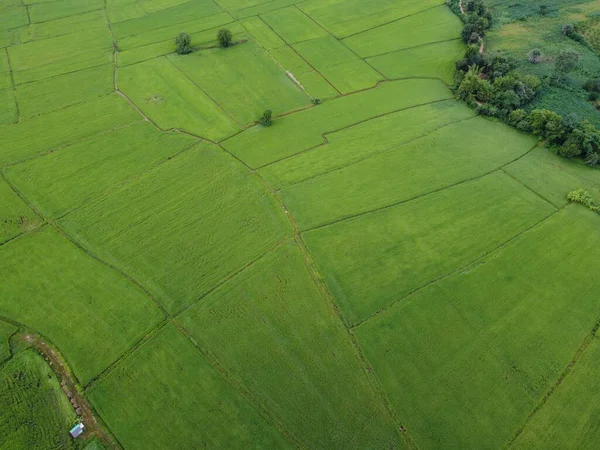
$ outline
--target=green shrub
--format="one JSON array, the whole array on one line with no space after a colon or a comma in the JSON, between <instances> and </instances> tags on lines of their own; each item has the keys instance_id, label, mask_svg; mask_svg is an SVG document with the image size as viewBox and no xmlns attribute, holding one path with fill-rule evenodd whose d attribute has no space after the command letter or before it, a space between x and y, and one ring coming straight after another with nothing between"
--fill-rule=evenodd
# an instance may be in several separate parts
<instances>
[{"instance_id":1,"label":"green shrub","mask_svg":"<svg viewBox=\"0 0 600 450\"><path fill-rule=\"evenodd\" d=\"M266 110L263 114L258 120L259 124L265 127L267 127L271 126L272 122L272 111L270 110Z\"/></svg>"},{"instance_id":2,"label":"green shrub","mask_svg":"<svg viewBox=\"0 0 600 450\"><path fill-rule=\"evenodd\" d=\"M540 50L536 48L531 50L528 54L528 59L530 63L535 64L539 63L542 61L543 57L541 50Z\"/></svg>"},{"instance_id":3,"label":"green shrub","mask_svg":"<svg viewBox=\"0 0 600 450\"><path fill-rule=\"evenodd\" d=\"M600 212L600 209L598 204L593 198L590 193L586 191L582 188L569 192L566 197L569 202L582 204L592 210L596 212Z\"/></svg>"},{"instance_id":4,"label":"green shrub","mask_svg":"<svg viewBox=\"0 0 600 450\"><path fill-rule=\"evenodd\" d=\"M219 29L217 35L217 39L219 43L219 47L226 48L230 46L232 42L232 34L230 30L228 29Z\"/></svg>"},{"instance_id":5,"label":"green shrub","mask_svg":"<svg viewBox=\"0 0 600 450\"><path fill-rule=\"evenodd\" d=\"M191 53L193 50L191 46L191 38L188 33L182 32L175 38L176 50L177 54L183 55Z\"/></svg>"}]
</instances>

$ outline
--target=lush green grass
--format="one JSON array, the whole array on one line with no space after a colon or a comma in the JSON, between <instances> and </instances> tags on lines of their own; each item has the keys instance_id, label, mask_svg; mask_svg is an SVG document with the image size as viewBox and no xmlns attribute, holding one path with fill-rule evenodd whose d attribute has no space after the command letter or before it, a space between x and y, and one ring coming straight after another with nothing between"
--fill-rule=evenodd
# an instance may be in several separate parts
<instances>
[{"instance_id":1,"label":"lush green grass","mask_svg":"<svg viewBox=\"0 0 600 450\"><path fill-rule=\"evenodd\" d=\"M103 9L97 9L89 12L78 14L66 17L39 23L34 23L29 27L32 40L43 39L82 31L86 30L102 28L106 27L106 17ZM100 34L103 30L97 30Z\"/></svg>"},{"instance_id":2,"label":"lush green grass","mask_svg":"<svg viewBox=\"0 0 600 450\"><path fill-rule=\"evenodd\" d=\"M194 149L147 173L138 179L65 217L62 222L84 245L113 263L123 268L150 288L172 313L205 294L225 278L233 274L285 238L291 231L284 213L267 193L262 184L242 168L239 163L212 146L206 145Z\"/></svg>"},{"instance_id":3,"label":"lush green grass","mask_svg":"<svg viewBox=\"0 0 600 450\"><path fill-rule=\"evenodd\" d=\"M410 141L426 135L446 125L474 117L474 112L460 103L453 100L449 100L406 109L381 116L326 135L327 143L310 150L268 166L258 172L278 189L336 170L370 157L378 153L395 148Z\"/></svg>"},{"instance_id":4,"label":"lush green grass","mask_svg":"<svg viewBox=\"0 0 600 450\"><path fill-rule=\"evenodd\" d=\"M428 77L439 78L449 85L453 85L455 78L455 62L459 60L464 56L465 50L464 44L459 40L452 40L444 42L431 44L421 47L402 50L367 59L366 61L385 76L391 78Z\"/></svg>"},{"instance_id":5,"label":"lush green grass","mask_svg":"<svg viewBox=\"0 0 600 450\"><path fill-rule=\"evenodd\" d=\"M17 105L15 101L15 96L13 90L9 88L9 89L0 90L0 98L2 102L3 106L2 110L0 112L0 126L14 123L17 121L18 115Z\"/></svg>"},{"instance_id":6,"label":"lush green grass","mask_svg":"<svg viewBox=\"0 0 600 450\"><path fill-rule=\"evenodd\" d=\"M81 382L86 383L109 365L162 319L162 313L143 292L118 273L97 262L47 225L42 230L28 234L0 247L0 273L9 274L0 285L0 314L22 323L49 338L60 350Z\"/></svg>"},{"instance_id":7,"label":"lush green grass","mask_svg":"<svg viewBox=\"0 0 600 450\"><path fill-rule=\"evenodd\" d=\"M101 10L104 6L104 0L60 0L55 2L34 2L28 7L29 11L29 15L32 23L43 22L79 14L95 10Z\"/></svg>"},{"instance_id":8,"label":"lush green grass","mask_svg":"<svg viewBox=\"0 0 600 450\"><path fill-rule=\"evenodd\" d=\"M205 93L203 89L178 68L169 58L157 58L146 62L125 67L119 71L119 84L124 93L136 103L140 109L162 128L167 129L179 128L191 133L213 140L219 140L236 133L240 128L228 114Z\"/></svg>"},{"instance_id":9,"label":"lush green grass","mask_svg":"<svg viewBox=\"0 0 600 450\"><path fill-rule=\"evenodd\" d=\"M600 307L597 301L597 281L588 274L598 271L600 259L598 215L578 205L568 207L466 270L427 287L356 329L358 339L393 404L419 448L440 448L451 442L454 448L500 448L512 437L538 402L556 381L600 316ZM587 270L572 270L583 267Z\"/></svg>"},{"instance_id":10,"label":"lush green grass","mask_svg":"<svg viewBox=\"0 0 600 450\"><path fill-rule=\"evenodd\" d=\"M12 88L12 82L10 72L10 67L6 52L2 52L4 53L0 53L0 89L7 89Z\"/></svg>"},{"instance_id":11,"label":"lush green grass","mask_svg":"<svg viewBox=\"0 0 600 450\"><path fill-rule=\"evenodd\" d=\"M266 52L253 42L249 42L224 49L219 48L203 51L200 55L194 54L183 57L174 56L169 59L198 85L207 90L215 101L242 125L253 124L266 109L272 109L274 116L309 105L310 99L281 69Z\"/></svg>"},{"instance_id":12,"label":"lush green grass","mask_svg":"<svg viewBox=\"0 0 600 450\"><path fill-rule=\"evenodd\" d=\"M26 350L19 353L0 367L0 447L7 450L29 449L34 450L61 449L67 450L81 448L78 441L73 440L68 432L75 422L76 417L67 397L62 391L59 382L46 362L33 350Z\"/></svg>"},{"instance_id":13,"label":"lush green grass","mask_svg":"<svg viewBox=\"0 0 600 450\"><path fill-rule=\"evenodd\" d=\"M10 348L9 339L17 330L17 328L9 323L0 320L0 364L11 356L11 352Z\"/></svg>"},{"instance_id":14,"label":"lush green grass","mask_svg":"<svg viewBox=\"0 0 600 450\"><path fill-rule=\"evenodd\" d=\"M348 321L354 323L400 300L412 291L476 259L551 214L554 208L505 174L495 173L485 177L391 208L379 211L306 233L303 237ZM486 226L499 217L504 218L492 227Z\"/></svg>"},{"instance_id":15,"label":"lush green grass","mask_svg":"<svg viewBox=\"0 0 600 450\"><path fill-rule=\"evenodd\" d=\"M404 49L420 46L431 43L456 39L460 38L461 22L446 5L442 5L436 8L429 9L425 11L353 36L343 40L343 43L362 57L370 57ZM421 49L426 53L426 49Z\"/></svg>"},{"instance_id":16,"label":"lush green grass","mask_svg":"<svg viewBox=\"0 0 600 450\"><path fill-rule=\"evenodd\" d=\"M592 450L596 448L600 438L600 431L597 418L600 413L600 405L598 401L597 393L600 388L598 369L600 362L600 343L597 334L568 375L542 408L525 427L523 432L516 441L514 447L518 449L560 449L571 448Z\"/></svg>"},{"instance_id":17,"label":"lush green grass","mask_svg":"<svg viewBox=\"0 0 600 450\"><path fill-rule=\"evenodd\" d=\"M569 160L556 155L544 147L540 147L521 159L506 167L505 171L515 177L558 207L562 207L567 203L566 194L576 189L583 188L592 194L596 198L600 199L600 171L584 165L582 161Z\"/></svg>"},{"instance_id":18,"label":"lush green grass","mask_svg":"<svg viewBox=\"0 0 600 450\"><path fill-rule=\"evenodd\" d=\"M222 378L189 341L172 325L168 325L129 357L94 388L89 395L100 414L124 446L129 449L163 449L167 448L196 449L199 445L208 448L254 448L259 449L292 448L291 444L265 419L253 405Z\"/></svg>"},{"instance_id":19,"label":"lush green grass","mask_svg":"<svg viewBox=\"0 0 600 450\"><path fill-rule=\"evenodd\" d=\"M202 346L210 350L211 354L270 411L308 448L343 448L351 443L351 448L397 448L402 446L391 420L370 384L358 355L344 327L314 284L296 245L286 244L259 261L187 311L181 319L182 324ZM242 334L235 330L246 330Z\"/></svg>"},{"instance_id":20,"label":"lush green grass","mask_svg":"<svg viewBox=\"0 0 600 450\"><path fill-rule=\"evenodd\" d=\"M262 15L261 18L285 41L289 44L300 42L322 37L327 36L327 32L296 7L280 9Z\"/></svg>"},{"instance_id":21,"label":"lush green grass","mask_svg":"<svg viewBox=\"0 0 600 450\"><path fill-rule=\"evenodd\" d=\"M322 134L335 131L377 116L420 104L424 104L439 100L451 98L452 94L441 82L433 80L407 80L403 81L385 83L371 90L347 96L324 103L316 107L288 116L276 119L270 128L255 127L224 142L224 146L235 155L254 168L285 158L323 143ZM389 98L394 98L395 102L389 102Z\"/></svg>"},{"instance_id":22,"label":"lush green grass","mask_svg":"<svg viewBox=\"0 0 600 450\"><path fill-rule=\"evenodd\" d=\"M450 125L410 143L332 172L288 187L282 190L283 199L296 219L301 229L307 229L358 214L371 211L426 194L487 173L496 169L527 153L535 145L535 139L499 123L482 118L473 119Z\"/></svg>"},{"instance_id":23,"label":"lush green grass","mask_svg":"<svg viewBox=\"0 0 600 450\"><path fill-rule=\"evenodd\" d=\"M25 204L4 180L0 179L0 243L12 238L23 232L27 231L39 225L40 221L39 217Z\"/></svg>"},{"instance_id":24,"label":"lush green grass","mask_svg":"<svg viewBox=\"0 0 600 450\"><path fill-rule=\"evenodd\" d=\"M0 154L0 166L36 156L88 137L98 133L141 120L139 114L123 99L115 95L110 95L93 102L74 106L24 121L16 125L8 125L0 128L0 142L8 142L12 144L3 148Z\"/></svg>"},{"instance_id":25,"label":"lush green grass","mask_svg":"<svg viewBox=\"0 0 600 450\"><path fill-rule=\"evenodd\" d=\"M107 64L35 82L18 85L17 90L17 97L20 113L22 119L49 112L75 104L93 100L113 92L114 88L114 69L112 64Z\"/></svg>"},{"instance_id":26,"label":"lush green grass","mask_svg":"<svg viewBox=\"0 0 600 450\"><path fill-rule=\"evenodd\" d=\"M249 32L260 46L265 49L276 49L286 45L285 41L259 17L255 16L241 20L241 22L246 30Z\"/></svg>"},{"instance_id":27,"label":"lush green grass","mask_svg":"<svg viewBox=\"0 0 600 450\"><path fill-rule=\"evenodd\" d=\"M330 0L310 0L300 4L299 8L308 14L336 37L341 38L373 28L428 9L435 6L443 4L443 0L421 0L417 1L405 0L371 0L367 2L360 0L348 0L344 1Z\"/></svg>"},{"instance_id":28,"label":"lush green grass","mask_svg":"<svg viewBox=\"0 0 600 450\"><path fill-rule=\"evenodd\" d=\"M34 205L46 215L54 217L59 217L92 201L106 192L115 189L150 169L170 159L181 152L191 148L197 140L187 135L158 132L154 126L146 122L141 122L130 127L95 137L59 151L6 169L7 176L20 187L25 196L31 200Z\"/></svg>"},{"instance_id":29,"label":"lush green grass","mask_svg":"<svg viewBox=\"0 0 600 450\"><path fill-rule=\"evenodd\" d=\"M19 6L14 6L2 10L0 16L0 30L6 30L13 29L24 26L28 24L27 13L25 7Z\"/></svg>"},{"instance_id":30,"label":"lush green grass","mask_svg":"<svg viewBox=\"0 0 600 450\"><path fill-rule=\"evenodd\" d=\"M379 81L385 78L339 41L331 36L327 36L293 45L299 54L343 94L372 87Z\"/></svg>"}]
</instances>

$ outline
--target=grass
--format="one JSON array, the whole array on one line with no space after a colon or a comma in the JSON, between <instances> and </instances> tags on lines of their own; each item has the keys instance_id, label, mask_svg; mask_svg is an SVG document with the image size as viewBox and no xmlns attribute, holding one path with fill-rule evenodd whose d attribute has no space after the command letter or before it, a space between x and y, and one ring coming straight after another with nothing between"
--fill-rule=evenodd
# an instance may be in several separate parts
<instances>
[{"instance_id":1,"label":"grass","mask_svg":"<svg viewBox=\"0 0 600 450\"><path fill-rule=\"evenodd\" d=\"M291 448L290 443L268 422L260 415L259 411L219 375L188 340L173 325L168 325L129 357L125 362L94 387L89 395L104 420L117 434L121 443L127 448L133 449L162 448L174 447L184 449L196 448L198 444L211 448L221 448L225 447L266 449L273 448Z\"/></svg>"},{"instance_id":2,"label":"grass","mask_svg":"<svg viewBox=\"0 0 600 450\"><path fill-rule=\"evenodd\" d=\"M423 136L449 124L474 117L473 111L453 99L402 110L375 118L326 135L327 143L263 168L258 172L271 184L278 189L340 169L347 165L355 163Z\"/></svg>"},{"instance_id":3,"label":"grass","mask_svg":"<svg viewBox=\"0 0 600 450\"><path fill-rule=\"evenodd\" d=\"M596 418L599 412L599 407L595 394L600 386L598 386L597 368L600 361L600 348L597 334L592 339L580 359L544 406L525 427L522 433L515 442L514 447L518 449L536 449L567 448L594 449L600 437Z\"/></svg>"},{"instance_id":4,"label":"grass","mask_svg":"<svg viewBox=\"0 0 600 450\"><path fill-rule=\"evenodd\" d=\"M442 5L436 8L429 9L425 11L344 39L343 43L355 52L361 57L370 57L404 49L411 48L437 42L457 39L460 34L461 22L446 5Z\"/></svg>"},{"instance_id":5,"label":"grass","mask_svg":"<svg viewBox=\"0 0 600 450\"><path fill-rule=\"evenodd\" d=\"M5 181L0 179L0 244L8 240L39 225L40 219L18 196Z\"/></svg>"},{"instance_id":6,"label":"grass","mask_svg":"<svg viewBox=\"0 0 600 450\"><path fill-rule=\"evenodd\" d=\"M253 124L265 110L272 109L275 115L304 107L310 104L310 99L279 67L264 50L250 40L249 42L224 49L219 48L205 51L198 55L194 54L184 57L172 56L171 61L198 85L202 86L210 92L215 101L242 125Z\"/></svg>"},{"instance_id":7,"label":"grass","mask_svg":"<svg viewBox=\"0 0 600 450\"><path fill-rule=\"evenodd\" d=\"M0 321L0 368L2 363L11 357L11 351L10 346L9 339L18 329L11 324L6 322Z\"/></svg>"},{"instance_id":8,"label":"grass","mask_svg":"<svg viewBox=\"0 0 600 450\"><path fill-rule=\"evenodd\" d=\"M59 383L49 366L34 350L26 350L19 353L0 367L0 447L8 449L20 449L45 450L51 448L68 450L81 448L80 443L69 436L68 431L73 425L76 417L67 397L62 391Z\"/></svg>"},{"instance_id":9,"label":"grass","mask_svg":"<svg viewBox=\"0 0 600 450\"><path fill-rule=\"evenodd\" d=\"M390 399L421 448L438 448L448 441L461 448L499 448L509 440L567 365L600 315L595 280L584 271L570 270L574 266L596 269L599 261L597 215L580 207L570 206L471 267L424 289L357 328L357 336ZM543 246L539 242L552 243Z\"/></svg>"},{"instance_id":10,"label":"grass","mask_svg":"<svg viewBox=\"0 0 600 450\"><path fill-rule=\"evenodd\" d=\"M300 229L307 229L411 199L485 174L498 168L525 154L533 147L535 140L531 137L495 122L482 118L473 118L444 128L404 145L324 175L282 189L283 200L294 213ZM452 139L451 136L466 136L463 140Z\"/></svg>"},{"instance_id":11,"label":"grass","mask_svg":"<svg viewBox=\"0 0 600 450\"><path fill-rule=\"evenodd\" d=\"M327 36L328 33L296 7L291 7L276 10L260 16L286 43L291 44Z\"/></svg>"},{"instance_id":12,"label":"grass","mask_svg":"<svg viewBox=\"0 0 600 450\"><path fill-rule=\"evenodd\" d=\"M403 447L387 413L378 400L346 331L314 284L296 245L286 244L265 257L194 306L182 316L181 322L201 347L206 348L233 377L257 397L258 401L281 421L284 427L300 439L307 448L343 448L350 445L355 448ZM243 334L234 332L242 329L247 331ZM297 417L306 417L298 422Z\"/></svg>"},{"instance_id":13,"label":"grass","mask_svg":"<svg viewBox=\"0 0 600 450\"><path fill-rule=\"evenodd\" d=\"M285 41L259 17L255 16L241 20L241 22L246 30L247 30L261 47L268 50L282 47L286 45Z\"/></svg>"},{"instance_id":14,"label":"grass","mask_svg":"<svg viewBox=\"0 0 600 450\"><path fill-rule=\"evenodd\" d=\"M15 123L18 118L18 111L13 90L11 89L0 90L0 97L4 106L0 114L0 126Z\"/></svg>"},{"instance_id":15,"label":"grass","mask_svg":"<svg viewBox=\"0 0 600 450\"><path fill-rule=\"evenodd\" d=\"M167 161L180 153L189 149L197 142L193 137L180 134L159 132L150 124L140 122L129 127L95 137L61 150L16 166L9 167L5 172L10 180L18 185L26 197L32 199L34 206L44 214L56 218L90 203L107 192L114 190L125 183L130 182L145 172Z\"/></svg>"},{"instance_id":16,"label":"grass","mask_svg":"<svg viewBox=\"0 0 600 450\"><path fill-rule=\"evenodd\" d=\"M355 323L400 300L412 291L478 258L551 214L554 208L505 174L496 173L392 208L375 212L302 234L307 247L315 257L329 287L334 294L348 322ZM495 217L506 218L492 227L485 226Z\"/></svg>"},{"instance_id":17,"label":"grass","mask_svg":"<svg viewBox=\"0 0 600 450\"><path fill-rule=\"evenodd\" d=\"M53 20L46 21L39 23L34 23L29 27L32 40L39 40L69 34L86 30L102 28L106 26L106 17L103 9L97 9L92 11Z\"/></svg>"},{"instance_id":18,"label":"grass","mask_svg":"<svg viewBox=\"0 0 600 450\"><path fill-rule=\"evenodd\" d=\"M21 161L54 150L60 147L108 130L133 123L140 120L140 116L121 98L115 95L110 95L89 103L74 106L24 121L16 125L8 125L0 128L0 141L12 143L10 147L4 148L0 156L0 166ZM80 125L74 126L75 122Z\"/></svg>"},{"instance_id":19,"label":"grass","mask_svg":"<svg viewBox=\"0 0 600 450\"><path fill-rule=\"evenodd\" d=\"M224 142L224 147L253 168L256 168L293 155L323 143L323 134L332 132L380 115L400 110L408 107L451 98L451 94L443 84L434 80L406 80L404 81L385 83L373 89L330 101L316 107L288 116L276 119L272 127L267 129L253 128ZM388 97L398 99L393 103L387 101ZM283 140L287 143L284 147L280 144Z\"/></svg>"},{"instance_id":20,"label":"grass","mask_svg":"<svg viewBox=\"0 0 600 450\"><path fill-rule=\"evenodd\" d=\"M161 312L143 292L118 273L97 262L47 225L41 230L16 239L0 248L0 272L12 275L6 278L0 286L0 314L18 321L46 336L61 350L81 383L85 384L101 372L161 320L163 316Z\"/></svg>"},{"instance_id":21,"label":"grass","mask_svg":"<svg viewBox=\"0 0 600 450\"><path fill-rule=\"evenodd\" d=\"M174 312L207 293L210 289L260 256L291 233L283 212L267 194L261 183L250 175L234 160L212 146L203 145L145 174L138 179L65 217L61 222L83 245L134 276L151 289L170 312Z\"/></svg>"},{"instance_id":22,"label":"grass","mask_svg":"<svg viewBox=\"0 0 600 450\"><path fill-rule=\"evenodd\" d=\"M55 2L32 2L33 4L28 7L29 11L29 15L32 23L44 22L83 13L90 11L103 9L104 5L103 0L62 0L56 4L52 4Z\"/></svg>"},{"instance_id":23,"label":"grass","mask_svg":"<svg viewBox=\"0 0 600 450\"><path fill-rule=\"evenodd\" d=\"M157 58L142 63L129 66L119 70L119 83L124 93L136 103L144 113L150 117L157 125L163 129L179 128L212 140L219 140L236 133L240 128L229 115L220 108L205 92L174 64L168 58Z\"/></svg>"}]
</instances>

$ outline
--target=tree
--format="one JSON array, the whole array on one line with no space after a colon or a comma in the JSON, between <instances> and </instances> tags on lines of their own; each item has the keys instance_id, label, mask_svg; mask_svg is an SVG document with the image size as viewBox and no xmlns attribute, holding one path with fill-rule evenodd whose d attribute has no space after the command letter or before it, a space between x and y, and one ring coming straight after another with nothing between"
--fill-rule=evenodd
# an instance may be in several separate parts
<instances>
[{"instance_id":1,"label":"tree","mask_svg":"<svg viewBox=\"0 0 600 450\"><path fill-rule=\"evenodd\" d=\"M530 63L535 64L536 64L542 61L543 57L541 50L534 48L528 54L528 59Z\"/></svg>"},{"instance_id":2,"label":"tree","mask_svg":"<svg viewBox=\"0 0 600 450\"><path fill-rule=\"evenodd\" d=\"M556 56L555 63L555 70L558 76L558 80L568 73L572 72L577 66L579 59L579 54L572 50L563 50Z\"/></svg>"},{"instance_id":3,"label":"tree","mask_svg":"<svg viewBox=\"0 0 600 450\"><path fill-rule=\"evenodd\" d=\"M193 50L191 46L191 40L190 36L186 33L182 32L175 38L176 50L177 54L183 55L191 53Z\"/></svg>"},{"instance_id":4,"label":"tree","mask_svg":"<svg viewBox=\"0 0 600 450\"><path fill-rule=\"evenodd\" d=\"M230 30L228 29L220 29L217 34L217 37L220 47L225 48L229 47L231 45L232 41L232 34Z\"/></svg>"},{"instance_id":5,"label":"tree","mask_svg":"<svg viewBox=\"0 0 600 450\"><path fill-rule=\"evenodd\" d=\"M263 126L267 127L271 126L272 122L272 111L267 109L259 119L259 123Z\"/></svg>"}]
</instances>

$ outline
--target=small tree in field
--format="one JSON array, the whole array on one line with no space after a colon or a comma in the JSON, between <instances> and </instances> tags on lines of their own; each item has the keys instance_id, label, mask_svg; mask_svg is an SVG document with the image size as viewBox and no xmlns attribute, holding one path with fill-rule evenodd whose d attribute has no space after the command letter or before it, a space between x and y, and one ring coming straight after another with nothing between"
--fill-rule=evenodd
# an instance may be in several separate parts
<instances>
[{"instance_id":1,"label":"small tree in field","mask_svg":"<svg viewBox=\"0 0 600 450\"><path fill-rule=\"evenodd\" d=\"M259 123L263 126L267 127L271 126L272 122L272 111L267 109L259 119Z\"/></svg>"},{"instance_id":2,"label":"small tree in field","mask_svg":"<svg viewBox=\"0 0 600 450\"><path fill-rule=\"evenodd\" d=\"M558 76L558 81L565 75L573 71L577 66L579 59L579 54L572 50L562 50L557 56L555 60L555 70Z\"/></svg>"},{"instance_id":3,"label":"small tree in field","mask_svg":"<svg viewBox=\"0 0 600 450\"><path fill-rule=\"evenodd\" d=\"M542 61L543 57L542 53L539 49L535 48L528 53L528 59L530 63L535 64L536 64Z\"/></svg>"},{"instance_id":4,"label":"small tree in field","mask_svg":"<svg viewBox=\"0 0 600 450\"><path fill-rule=\"evenodd\" d=\"M191 53L193 50L191 46L191 38L186 32L182 32L175 38L176 50L177 54L183 55Z\"/></svg>"},{"instance_id":5,"label":"small tree in field","mask_svg":"<svg viewBox=\"0 0 600 450\"><path fill-rule=\"evenodd\" d=\"M232 41L232 34L230 30L228 29L220 29L217 34L217 37L220 47L225 48L229 47L231 45Z\"/></svg>"}]
</instances>

